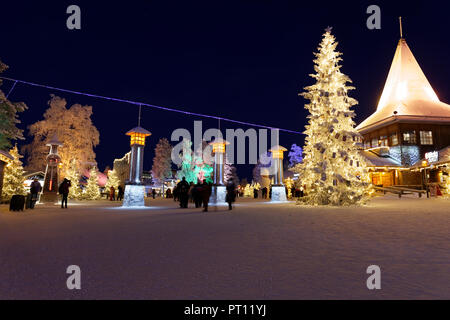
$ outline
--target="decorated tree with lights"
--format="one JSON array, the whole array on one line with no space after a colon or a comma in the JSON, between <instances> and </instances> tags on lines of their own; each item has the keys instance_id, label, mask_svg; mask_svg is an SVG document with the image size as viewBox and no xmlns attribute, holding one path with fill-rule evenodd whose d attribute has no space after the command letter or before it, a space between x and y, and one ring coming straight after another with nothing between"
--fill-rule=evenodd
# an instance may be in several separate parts
<instances>
[{"instance_id":1,"label":"decorated tree with lights","mask_svg":"<svg viewBox=\"0 0 450 320\"><path fill-rule=\"evenodd\" d=\"M8 200L14 195L25 195L26 191L24 185L24 170L20 158L22 158L18 151L17 146L16 146L8 152L14 159L7 164L4 170L4 178L3 183L2 198Z\"/></svg>"},{"instance_id":2,"label":"decorated tree with lights","mask_svg":"<svg viewBox=\"0 0 450 320\"><path fill-rule=\"evenodd\" d=\"M288 155L289 161L289 168L291 168L300 163L303 161L303 156L302 158L303 153L303 149L299 146L296 144L292 144L291 148Z\"/></svg>"},{"instance_id":3,"label":"decorated tree with lights","mask_svg":"<svg viewBox=\"0 0 450 320\"><path fill-rule=\"evenodd\" d=\"M95 163L95 156L94 147L99 144L99 133L92 121L91 117L93 113L92 106L83 106L79 104L75 104L67 108L67 101L63 98L51 94L51 98L48 103L49 107L43 115L43 119L29 126L29 134L33 136L33 141L22 149L27 153L27 170L34 171L44 170L48 149L47 142L56 134L64 146L58 150L61 159L63 176L67 175L66 171L69 167L72 159L78 159L79 172L83 172L86 163Z\"/></svg>"},{"instance_id":4,"label":"decorated tree with lights","mask_svg":"<svg viewBox=\"0 0 450 320\"><path fill-rule=\"evenodd\" d=\"M183 139L183 147L180 155L182 161L178 168L180 168L177 172L176 176L180 181L184 176L188 182L197 183L197 176L195 172L195 165L193 159L193 153L191 148L192 142L187 139Z\"/></svg>"},{"instance_id":5,"label":"decorated tree with lights","mask_svg":"<svg viewBox=\"0 0 450 320\"><path fill-rule=\"evenodd\" d=\"M212 180L213 175L212 158L208 156L206 151L210 151L210 148L207 142L203 140L199 146L197 151L194 155L194 172L198 181L203 182L205 179L207 183L213 183L213 178Z\"/></svg>"},{"instance_id":6,"label":"decorated tree with lights","mask_svg":"<svg viewBox=\"0 0 450 320\"><path fill-rule=\"evenodd\" d=\"M100 191L98 185L98 178L97 171L96 167L93 167L89 172L89 176L86 187L83 194L83 198L87 200L95 200L100 198L101 196Z\"/></svg>"},{"instance_id":7,"label":"decorated tree with lights","mask_svg":"<svg viewBox=\"0 0 450 320\"><path fill-rule=\"evenodd\" d=\"M165 179L172 177L172 159L171 161L172 146L166 138L161 138L158 142L155 148L155 155L153 159L152 172L152 176L156 179L161 182L164 187L164 183ZM164 195L164 188L163 190Z\"/></svg>"},{"instance_id":8,"label":"decorated tree with lights","mask_svg":"<svg viewBox=\"0 0 450 320\"><path fill-rule=\"evenodd\" d=\"M82 197L82 191L79 184L80 180L80 178L79 167L76 159L72 159L69 164L69 166L67 170L66 171L66 178L71 181L71 186L69 189L69 193L68 197L71 199L81 199Z\"/></svg>"},{"instance_id":9,"label":"decorated tree with lights","mask_svg":"<svg viewBox=\"0 0 450 320\"><path fill-rule=\"evenodd\" d=\"M234 184L236 187L239 183L239 178L237 174L237 170L235 166L229 162L228 157L226 157L224 167L224 182L226 183L231 180Z\"/></svg>"},{"instance_id":10,"label":"decorated tree with lights","mask_svg":"<svg viewBox=\"0 0 450 320\"><path fill-rule=\"evenodd\" d=\"M105 185L105 189L109 192L109 190L112 186L113 187L117 190L117 189L121 182L115 170L108 170L107 173L107 177L108 177L107 181Z\"/></svg>"},{"instance_id":11,"label":"decorated tree with lights","mask_svg":"<svg viewBox=\"0 0 450 320\"><path fill-rule=\"evenodd\" d=\"M316 83L305 88L306 92L300 94L310 102L304 106L309 112L309 120L305 130L306 137L303 163L295 167L300 174L301 183L306 186L306 191L309 195L304 199L308 203L314 205L343 205L356 204L364 201L367 197L369 189L366 166L358 147L359 134L355 129L353 118L355 114L350 108L357 104L356 100L348 96L348 91L355 88L346 84L351 82L350 78L341 72L341 53L336 51L337 42L331 32L331 28L327 28L317 52L315 54L314 67L315 73L310 76L316 80Z\"/></svg>"}]
</instances>

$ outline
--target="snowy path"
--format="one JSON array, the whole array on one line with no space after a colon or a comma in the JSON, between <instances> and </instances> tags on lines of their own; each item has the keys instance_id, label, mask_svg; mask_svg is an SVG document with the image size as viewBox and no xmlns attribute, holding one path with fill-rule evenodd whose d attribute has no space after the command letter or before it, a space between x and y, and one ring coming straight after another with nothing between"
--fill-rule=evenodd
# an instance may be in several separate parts
<instances>
[{"instance_id":1,"label":"snowy path","mask_svg":"<svg viewBox=\"0 0 450 320\"><path fill-rule=\"evenodd\" d=\"M374 199L367 207L351 208L317 208L301 207L294 204L269 204L244 198L232 212L221 208L205 213L193 208L179 209L172 200L152 200L153 209L126 211L111 207L111 202L100 201L90 205L78 205L62 211L59 207L41 206L34 210L23 213L10 213L4 205L0 206L0 299L22 298L29 299L118 299L387 299L450 298L450 200L407 197L400 199L388 196ZM80 265L82 274L82 291L69 291L66 287L66 267L73 264ZM366 268L373 263L381 267L381 290L368 290L366 286Z\"/></svg>"}]
</instances>

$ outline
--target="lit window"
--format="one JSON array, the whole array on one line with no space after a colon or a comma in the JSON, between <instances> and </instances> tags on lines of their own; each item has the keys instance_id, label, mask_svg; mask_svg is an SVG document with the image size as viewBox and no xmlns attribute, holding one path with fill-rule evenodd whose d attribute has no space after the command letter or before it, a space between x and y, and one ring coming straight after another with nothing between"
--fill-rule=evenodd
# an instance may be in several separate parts
<instances>
[{"instance_id":1,"label":"lit window","mask_svg":"<svg viewBox=\"0 0 450 320\"><path fill-rule=\"evenodd\" d=\"M432 131L420 131L420 143L423 145L431 145L433 144Z\"/></svg>"},{"instance_id":2,"label":"lit window","mask_svg":"<svg viewBox=\"0 0 450 320\"><path fill-rule=\"evenodd\" d=\"M403 140L405 144L416 144L416 136L415 131L408 131L403 133Z\"/></svg>"},{"instance_id":3,"label":"lit window","mask_svg":"<svg viewBox=\"0 0 450 320\"><path fill-rule=\"evenodd\" d=\"M392 146L397 145L398 145L398 138L397 133L394 133L390 135L390 142Z\"/></svg>"},{"instance_id":4,"label":"lit window","mask_svg":"<svg viewBox=\"0 0 450 320\"><path fill-rule=\"evenodd\" d=\"M379 140L379 145L382 146L388 146L388 137L386 136L381 136Z\"/></svg>"}]
</instances>

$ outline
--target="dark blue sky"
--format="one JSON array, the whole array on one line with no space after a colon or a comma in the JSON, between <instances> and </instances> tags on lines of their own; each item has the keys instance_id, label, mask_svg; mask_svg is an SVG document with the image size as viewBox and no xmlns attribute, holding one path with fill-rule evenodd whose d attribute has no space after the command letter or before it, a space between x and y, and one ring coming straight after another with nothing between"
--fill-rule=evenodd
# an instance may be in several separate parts
<instances>
[{"instance_id":1,"label":"dark blue sky","mask_svg":"<svg viewBox=\"0 0 450 320\"><path fill-rule=\"evenodd\" d=\"M450 65L447 20L449 9L445 1L332 1L319 1L306 4L301 1L130 1L74 1L2 1L0 7L0 59L11 67L4 76L71 89L127 99L290 129L302 131L306 122L303 98L297 96L303 87L313 82L307 75L313 71L313 53L321 39L324 28L331 25L339 43L338 50L343 52L343 72L349 75L357 89L353 95L360 103L355 107L357 124L373 112L382 89L399 37L398 16L403 15L405 39L442 102L450 102L448 86ZM74 103L88 104L94 107L93 121L100 132L100 144L96 149L100 170L129 150L128 138L123 134L136 125L137 108L129 105L24 86L19 84L10 97L13 101L25 101L30 109L20 115L23 128L42 118L51 92L65 97L70 105ZM154 146L160 137L169 137L173 130L181 127L190 129L198 118L144 108L142 126L153 132L146 149L144 169L150 169ZM71 4L80 5L82 13L82 30L72 32L66 28L66 7ZM366 26L366 7L377 3L381 9L381 30L369 30ZM303 135L281 134L281 144L288 147L293 143L303 144ZM251 176L251 167L238 167L240 177ZM204 128L217 126L216 121L204 120ZM12 84L5 81L2 90L7 92ZM221 123L222 128L237 128L232 124Z\"/></svg>"}]
</instances>

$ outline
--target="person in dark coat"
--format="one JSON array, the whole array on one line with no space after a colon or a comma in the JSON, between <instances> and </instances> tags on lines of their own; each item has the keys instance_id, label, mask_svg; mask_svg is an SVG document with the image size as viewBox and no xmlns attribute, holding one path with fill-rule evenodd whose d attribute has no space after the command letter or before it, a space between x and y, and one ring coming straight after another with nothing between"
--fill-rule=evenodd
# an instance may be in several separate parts
<instances>
[{"instance_id":1,"label":"person in dark coat","mask_svg":"<svg viewBox=\"0 0 450 320\"><path fill-rule=\"evenodd\" d=\"M166 191L166 198L171 198L172 196L171 190L169 187Z\"/></svg>"},{"instance_id":2,"label":"person in dark coat","mask_svg":"<svg viewBox=\"0 0 450 320\"><path fill-rule=\"evenodd\" d=\"M42 190L41 184L39 183L38 179L34 179L30 186L31 199L30 208L33 209L38 198L38 195L41 190Z\"/></svg>"},{"instance_id":3,"label":"person in dark coat","mask_svg":"<svg viewBox=\"0 0 450 320\"><path fill-rule=\"evenodd\" d=\"M262 190L262 198L265 199L267 198L267 187L264 187Z\"/></svg>"},{"instance_id":4,"label":"person in dark coat","mask_svg":"<svg viewBox=\"0 0 450 320\"><path fill-rule=\"evenodd\" d=\"M228 181L226 188L226 202L228 203L229 209L230 210L232 210L232 203L235 202L236 196L236 187L233 181Z\"/></svg>"},{"instance_id":5,"label":"person in dark coat","mask_svg":"<svg viewBox=\"0 0 450 320\"><path fill-rule=\"evenodd\" d=\"M152 196L154 200L156 196L156 190L154 189L152 189Z\"/></svg>"},{"instance_id":6,"label":"person in dark coat","mask_svg":"<svg viewBox=\"0 0 450 320\"><path fill-rule=\"evenodd\" d=\"M68 199L69 189L71 187L71 183L69 179L64 178L63 182L60 184L59 188L59 192L62 196L61 208L64 208L64 204L66 209L67 207L67 203Z\"/></svg>"},{"instance_id":7,"label":"person in dark coat","mask_svg":"<svg viewBox=\"0 0 450 320\"><path fill-rule=\"evenodd\" d=\"M192 191L192 195L195 205L196 208L200 208L202 205L202 185L198 182L197 182Z\"/></svg>"},{"instance_id":8,"label":"person in dark coat","mask_svg":"<svg viewBox=\"0 0 450 320\"><path fill-rule=\"evenodd\" d=\"M211 185L206 182L206 180L203 180L202 189L201 191L204 210L202 211L206 212L208 211L208 207L209 199L211 195L212 191Z\"/></svg>"},{"instance_id":9,"label":"person in dark coat","mask_svg":"<svg viewBox=\"0 0 450 320\"><path fill-rule=\"evenodd\" d=\"M189 184L186 180L184 176L181 181L177 184L177 191L180 202L180 207L183 208L187 208L188 206L189 194L188 196L189 188Z\"/></svg>"},{"instance_id":10,"label":"person in dark coat","mask_svg":"<svg viewBox=\"0 0 450 320\"><path fill-rule=\"evenodd\" d=\"M258 189L254 188L253 191L254 195L254 199L257 199L258 197Z\"/></svg>"},{"instance_id":11,"label":"person in dark coat","mask_svg":"<svg viewBox=\"0 0 450 320\"><path fill-rule=\"evenodd\" d=\"M118 191L117 200L120 201L123 199L124 192L122 186L119 185L118 187Z\"/></svg>"}]
</instances>

